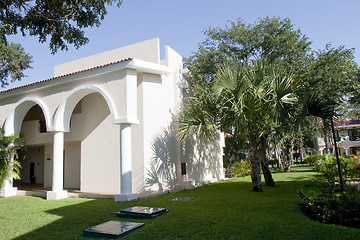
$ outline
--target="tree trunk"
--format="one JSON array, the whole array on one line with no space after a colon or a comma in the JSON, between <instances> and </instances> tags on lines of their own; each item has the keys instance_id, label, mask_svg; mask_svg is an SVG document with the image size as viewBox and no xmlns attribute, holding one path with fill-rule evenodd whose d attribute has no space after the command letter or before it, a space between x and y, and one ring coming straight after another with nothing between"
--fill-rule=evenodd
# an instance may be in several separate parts
<instances>
[{"instance_id":1,"label":"tree trunk","mask_svg":"<svg viewBox=\"0 0 360 240\"><path fill-rule=\"evenodd\" d=\"M294 155L293 154L293 141L292 139L291 144L290 152L288 156L288 161L286 169L288 173L289 172L291 171L291 167L293 162Z\"/></svg>"},{"instance_id":2,"label":"tree trunk","mask_svg":"<svg viewBox=\"0 0 360 240\"><path fill-rule=\"evenodd\" d=\"M283 150L284 156L284 158L283 156L285 166L284 171L286 172L290 172L291 163L290 160L290 156L289 149L284 148Z\"/></svg>"},{"instance_id":3,"label":"tree trunk","mask_svg":"<svg viewBox=\"0 0 360 240\"><path fill-rule=\"evenodd\" d=\"M251 176L253 188L253 191L260 192L258 191L262 191L261 181L260 164L260 158L258 153L256 143L254 147L254 143L250 143L249 156L251 168Z\"/></svg>"},{"instance_id":4,"label":"tree trunk","mask_svg":"<svg viewBox=\"0 0 360 240\"><path fill-rule=\"evenodd\" d=\"M267 143L267 139L264 135L260 140L259 150L260 154L260 161L262 170L264 175L266 186L275 186L275 183L272 177L272 175L270 171L266 155Z\"/></svg>"},{"instance_id":5,"label":"tree trunk","mask_svg":"<svg viewBox=\"0 0 360 240\"><path fill-rule=\"evenodd\" d=\"M276 136L275 138L275 149L274 149L276 161L277 167L281 170L279 171L283 171L284 170L281 159L281 141L279 144L276 140Z\"/></svg>"},{"instance_id":6,"label":"tree trunk","mask_svg":"<svg viewBox=\"0 0 360 240\"><path fill-rule=\"evenodd\" d=\"M324 129L324 138L325 146L325 150L324 154L328 154L330 153L329 140L328 135L326 129Z\"/></svg>"}]
</instances>

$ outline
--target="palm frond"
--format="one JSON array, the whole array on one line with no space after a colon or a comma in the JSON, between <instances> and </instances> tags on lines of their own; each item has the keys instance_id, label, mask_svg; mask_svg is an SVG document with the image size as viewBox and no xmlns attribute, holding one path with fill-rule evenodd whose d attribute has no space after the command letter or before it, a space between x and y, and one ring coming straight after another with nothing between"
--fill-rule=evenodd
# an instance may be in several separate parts
<instances>
[{"instance_id":1,"label":"palm frond","mask_svg":"<svg viewBox=\"0 0 360 240\"><path fill-rule=\"evenodd\" d=\"M22 149L25 146L21 143L15 143L14 141L19 138L19 134L15 134L11 136L7 136L5 135L4 124L0 129L0 188L3 184L5 179L13 178L15 179L19 179L20 177L20 169L21 167L20 162L17 161L18 157L18 150Z\"/></svg>"}]
</instances>

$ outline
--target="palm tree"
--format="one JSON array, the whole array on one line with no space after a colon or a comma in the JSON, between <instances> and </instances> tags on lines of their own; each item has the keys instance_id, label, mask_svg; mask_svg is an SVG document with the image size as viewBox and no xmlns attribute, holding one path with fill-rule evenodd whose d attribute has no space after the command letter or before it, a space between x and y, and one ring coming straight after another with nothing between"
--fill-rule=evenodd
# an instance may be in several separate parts
<instances>
[{"instance_id":1,"label":"palm tree","mask_svg":"<svg viewBox=\"0 0 360 240\"><path fill-rule=\"evenodd\" d=\"M180 135L184 138L190 132L195 130L199 133L214 136L214 130L220 130L237 136L242 138L247 141L249 152L249 157L251 164L251 177L254 191L262 191L261 180L260 167L262 167L265 179L267 185L273 186L274 182L268 167L266 156L267 144L267 139L274 129L279 128L286 121L289 114L289 107L297 101L294 92L296 83L293 77L287 72L269 64L264 60L258 60L249 65L222 66L217 73L214 82L209 83L210 87L207 89L202 87L199 94L195 95L188 105L186 105L182 113L180 128Z\"/></svg>"},{"instance_id":2,"label":"palm tree","mask_svg":"<svg viewBox=\"0 0 360 240\"><path fill-rule=\"evenodd\" d=\"M18 157L18 150L23 149L23 144L19 143L15 143L15 140L19 139L19 134L15 134L11 136L5 136L4 125L0 129L0 187L2 187L6 179L20 179L20 170L21 166L19 162L17 161Z\"/></svg>"}]
</instances>

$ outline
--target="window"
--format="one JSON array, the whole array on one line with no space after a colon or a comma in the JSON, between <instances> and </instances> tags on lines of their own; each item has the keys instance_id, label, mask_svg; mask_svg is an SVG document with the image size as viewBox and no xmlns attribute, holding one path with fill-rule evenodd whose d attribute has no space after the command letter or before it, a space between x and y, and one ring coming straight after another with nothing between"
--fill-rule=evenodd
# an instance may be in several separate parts
<instances>
[{"instance_id":1,"label":"window","mask_svg":"<svg viewBox=\"0 0 360 240\"><path fill-rule=\"evenodd\" d=\"M47 132L46 128L46 124L45 120L41 120L39 121L40 127L40 133L44 133Z\"/></svg>"},{"instance_id":2,"label":"window","mask_svg":"<svg viewBox=\"0 0 360 240\"><path fill-rule=\"evenodd\" d=\"M336 130L335 133L335 137L337 142L340 142L341 140L339 133L339 130Z\"/></svg>"},{"instance_id":3,"label":"window","mask_svg":"<svg viewBox=\"0 0 360 240\"><path fill-rule=\"evenodd\" d=\"M360 131L359 133L358 129L348 129L349 140L352 141L356 141L360 140Z\"/></svg>"}]
</instances>

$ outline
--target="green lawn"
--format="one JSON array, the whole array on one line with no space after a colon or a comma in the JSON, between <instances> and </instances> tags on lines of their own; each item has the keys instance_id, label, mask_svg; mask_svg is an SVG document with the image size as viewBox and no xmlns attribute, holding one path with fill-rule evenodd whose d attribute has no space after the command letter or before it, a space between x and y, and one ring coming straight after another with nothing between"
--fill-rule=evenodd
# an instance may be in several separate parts
<instances>
[{"instance_id":1,"label":"green lawn","mask_svg":"<svg viewBox=\"0 0 360 240\"><path fill-rule=\"evenodd\" d=\"M297 172L287 173L275 173L274 177L278 187L264 187L264 191L260 193L251 192L250 177L229 180L175 193L166 194L155 197L128 202L119 203L109 199L96 200L92 199L69 199L57 201L48 201L35 197L14 197L0 199L0 239L82 239L82 230L110 220L119 220L116 216L116 212L123 208L139 205L168 208L170 212L152 220L132 220L146 223L144 227L128 235L125 239L265 239L360 239L360 229L353 229L340 226L323 224L310 220L302 214L298 205L301 201L297 195L298 189L306 189L308 184L316 174L305 167L294 167ZM195 200L187 202L176 202L171 199L180 196L196 197Z\"/></svg>"}]
</instances>

